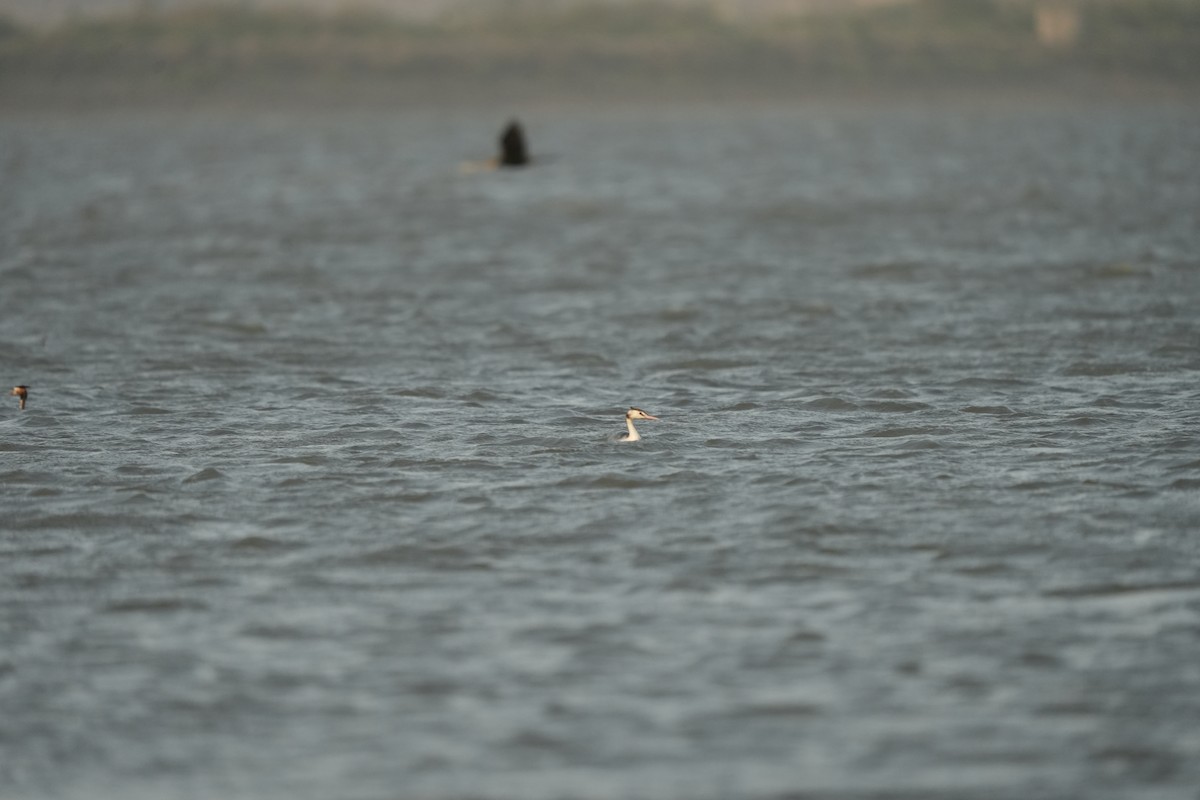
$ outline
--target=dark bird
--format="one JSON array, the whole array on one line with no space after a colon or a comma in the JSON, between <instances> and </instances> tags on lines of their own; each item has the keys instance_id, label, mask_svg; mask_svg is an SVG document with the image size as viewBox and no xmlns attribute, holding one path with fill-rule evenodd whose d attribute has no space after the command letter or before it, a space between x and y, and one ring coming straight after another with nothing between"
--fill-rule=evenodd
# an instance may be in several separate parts
<instances>
[{"instance_id":1,"label":"dark bird","mask_svg":"<svg viewBox=\"0 0 1200 800\"><path fill-rule=\"evenodd\" d=\"M525 134L520 122L514 119L505 128L499 137L499 152L497 162L500 167L523 167L529 165L530 159Z\"/></svg>"},{"instance_id":2,"label":"dark bird","mask_svg":"<svg viewBox=\"0 0 1200 800\"><path fill-rule=\"evenodd\" d=\"M18 385L13 388L10 393L11 396L15 396L19 398L19 409L25 410L29 387L25 385Z\"/></svg>"}]
</instances>

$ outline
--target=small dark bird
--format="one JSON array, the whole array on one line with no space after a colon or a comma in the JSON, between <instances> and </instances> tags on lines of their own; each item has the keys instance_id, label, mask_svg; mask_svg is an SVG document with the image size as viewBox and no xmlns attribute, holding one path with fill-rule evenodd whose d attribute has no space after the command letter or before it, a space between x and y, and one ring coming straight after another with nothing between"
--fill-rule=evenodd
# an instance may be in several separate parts
<instances>
[{"instance_id":1,"label":"small dark bird","mask_svg":"<svg viewBox=\"0 0 1200 800\"><path fill-rule=\"evenodd\" d=\"M514 119L504 129L499 139L499 147L498 164L502 167L520 167L527 166L530 161L527 144L524 132L520 122Z\"/></svg>"},{"instance_id":2,"label":"small dark bird","mask_svg":"<svg viewBox=\"0 0 1200 800\"><path fill-rule=\"evenodd\" d=\"M13 388L10 393L10 396L15 396L19 398L19 408L23 411L26 407L26 403L28 395L28 391L29 387L25 385L18 385Z\"/></svg>"}]
</instances>

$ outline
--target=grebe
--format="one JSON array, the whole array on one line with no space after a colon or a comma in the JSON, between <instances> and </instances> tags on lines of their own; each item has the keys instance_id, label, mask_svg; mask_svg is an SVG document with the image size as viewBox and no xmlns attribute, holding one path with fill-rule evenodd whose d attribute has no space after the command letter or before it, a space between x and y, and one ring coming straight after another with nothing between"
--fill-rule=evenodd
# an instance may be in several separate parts
<instances>
[{"instance_id":1,"label":"grebe","mask_svg":"<svg viewBox=\"0 0 1200 800\"><path fill-rule=\"evenodd\" d=\"M10 393L10 396L15 396L19 398L19 409L25 410L28 393L28 386L24 385L18 385L13 388Z\"/></svg>"},{"instance_id":2,"label":"grebe","mask_svg":"<svg viewBox=\"0 0 1200 800\"><path fill-rule=\"evenodd\" d=\"M651 420L658 421L657 417L650 415L642 410L635 407L630 407L626 413L625 418L628 433L617 436L616 441L623 442L630 442L639 441L641 437L633 424L633 420Z\"/></svg>"}]
</instances>

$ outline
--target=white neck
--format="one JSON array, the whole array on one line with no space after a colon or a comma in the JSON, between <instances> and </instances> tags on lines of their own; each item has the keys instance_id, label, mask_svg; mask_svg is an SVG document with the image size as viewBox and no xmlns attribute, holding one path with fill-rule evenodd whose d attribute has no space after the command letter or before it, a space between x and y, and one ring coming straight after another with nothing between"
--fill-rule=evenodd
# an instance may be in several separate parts
<instances>
[{"instance_id":1,"label":"white neck","mask_svg":"<svg viewBox=\"0 0 1200 800\"><path fill-rule=\"evenodd\" d=\"M637 441L641 438L633 424L632 418L627 417L626 421L628 432L627 441Z\"/></svg>"}]
</instances>

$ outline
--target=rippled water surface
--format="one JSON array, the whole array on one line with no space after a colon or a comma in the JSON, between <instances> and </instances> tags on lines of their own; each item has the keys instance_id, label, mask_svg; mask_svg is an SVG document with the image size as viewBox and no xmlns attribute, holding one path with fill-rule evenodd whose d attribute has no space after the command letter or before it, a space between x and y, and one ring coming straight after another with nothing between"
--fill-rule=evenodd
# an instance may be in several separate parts
<instances>
[{"instance_id":1,"label":"rippled water surface","mask_svg":"<svg viewBox=\"0 0 1200 800\"><path fill-rule=\"evenodd\" d=\"M7 798L441 798L1195 798L1200 773L1200 111L1177 106L990 107L945 103L919 108L810 104L791 108L538 107L524 119L543 162L527 172L462 174L460 160L487 155L504 115L443 109L296 113L7 114L0 124L0 380L32 385L25 412L8 396L0 411L0 796ZM630 404L658 415L635 445L609 443Z\"/></svg>"}]
</instances>

